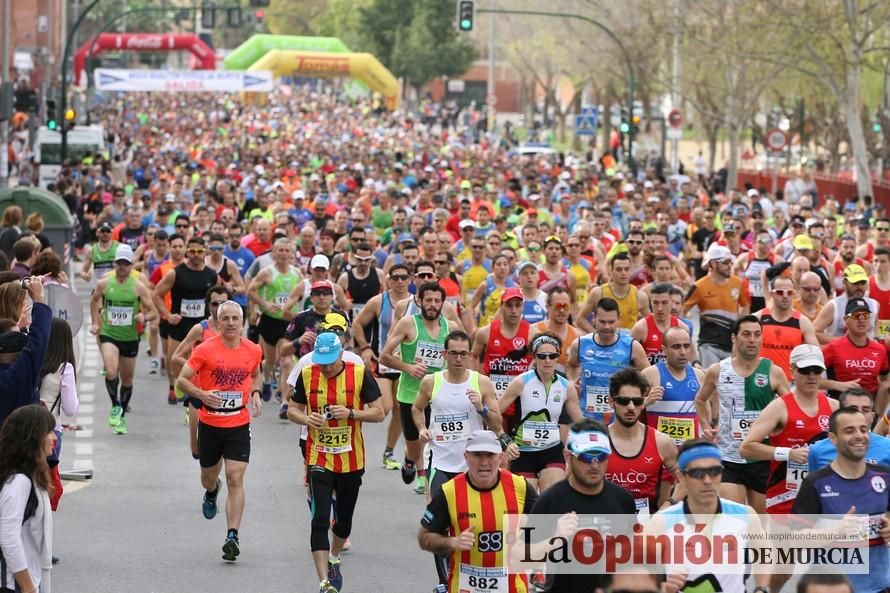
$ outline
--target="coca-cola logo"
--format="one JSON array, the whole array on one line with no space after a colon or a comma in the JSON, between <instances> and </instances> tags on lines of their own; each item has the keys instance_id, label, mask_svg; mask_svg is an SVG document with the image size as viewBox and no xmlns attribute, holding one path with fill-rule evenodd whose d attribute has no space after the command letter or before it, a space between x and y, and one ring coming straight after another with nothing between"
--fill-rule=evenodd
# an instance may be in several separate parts
<instances>
[{"instance_id":1,"label":"coca-cola logo","mask_svg":"<svg viewBox=\"0 0 890 593\"><path fill-rule=\"evenodd\" d=\"M162 36L149 36L147 37L131 37L126 40L126 47L129 49L160 49L163 47L164 39Z\"/></svg>"}]
</instances>

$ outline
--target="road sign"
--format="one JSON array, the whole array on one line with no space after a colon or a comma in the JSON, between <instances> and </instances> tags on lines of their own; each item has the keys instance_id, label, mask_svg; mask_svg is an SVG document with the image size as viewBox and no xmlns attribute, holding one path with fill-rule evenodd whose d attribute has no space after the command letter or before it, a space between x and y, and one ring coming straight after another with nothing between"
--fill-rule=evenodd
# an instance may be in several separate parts
<instances>
[{"instance_id":1,"label":"road sign","mask_svg":"<svg viewBox=\"0 0 890 593\"><path fill-rule=\"evenodd\" d=\"M493 108L497 105L497 96L493 93L489 93L486 97L486 105Z\"/></svg>"},{"instance_id":2,"label":"road sign","mask_svg":"<svg viewBox=\"0 0 890 593\"><path fill-rule=\"evenodd\" d=\"M681 140L683 136L683 132L681 128L677 127L671 127L666 130L666 138L669 140Z\"/></svg>"},{"instance_id":3,"label":"road sign","mask_svg":"<svg viewBox=\"0 0 890 593\"><path fill-rule=\"evenodd\" d=\"M683 120L682 112L678 109L672 109L669 113L668 117L668 121L671 127L675 128L679 128L682 124Z\"/></svg>"},{"instance_id":4,"label":"road sign","mask_svg":"<svg viewBox=\"0 0 890 593\"><path fill-rule=\"evenodd\" d=\"M774 128L768 131L766 135L766 144L769 149L775 151L781 151L787 145L788 137L786 133L780 129Z\"/></svg>"},{"instance_id":5,"label":"road sign","mask_svg":"<svg viewBox=\"0 0 890 593\"><path fill-rule=\"evenodd\" d=\"M586 107L582 109L581 114L576 116L575 129L576 135L580 136L585 135L592 136L596 134L597 120L597 111L595 107Z\"/></svg>"}]
</instances>

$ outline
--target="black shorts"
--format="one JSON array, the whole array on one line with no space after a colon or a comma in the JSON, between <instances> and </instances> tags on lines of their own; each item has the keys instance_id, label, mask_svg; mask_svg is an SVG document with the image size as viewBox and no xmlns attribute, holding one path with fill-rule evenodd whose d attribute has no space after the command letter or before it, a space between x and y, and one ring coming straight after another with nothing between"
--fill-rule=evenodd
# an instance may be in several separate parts
<instances>
[{"instance_id":1,"label":"black shorts","mask_svg":"<svg viewBox=\"0 0 890 593\"><path fill-rule=\"evenodd\" d=\"M553 468L565 470L566 466L563 451L564 447L562 443L557 444L559 445L550 448L538 451L521 451L519 457L511 462L510 467L511 472L522 476L536 479L541 471L547 468Z\"/></svg>"},{"instance_id":2,"label":"black shorts","mask_svg":"<svg viewBox=\"0 0 890 593\"><path fill-rule=\"evenodd\" d=\"M180 342L184 341L188 333L192 327L200 323L204 319L194 318L187 318L183 317L178 325L169 325L168 334L168 338Z\"/></svg>"},{"instance_id":3,"label":"black shorts","mask_svg":"<svg viewBox=\"0 0 890 593\"><path fill-rule=\"evenodd\" d=\"M183 405L186 407L190 406L197 410L201 409L204 403L200 399L196 398L186 395L183 400Z\"/></svg>"},{"instance_id":4,"label":"black shorts","mask_svg":"<svg viewBox=\"0 0 890 593\"><path fill-rule=\"evenodd\" d=\"M723 483L739 484L744 486L749 489L761 494L765 494L769 471L769 461L760 461L748 463L738 463L723 461L724 470L722 480Z\"/></svg>"},{"instance_id":5,"label":"black shorts","mask_svg":"<svg viewBox=\"0 0 890 593\"><path fill-rule=\"evenodd\" d=\"M406 441L415 441L419 440L419 432L414 422L412 414L413 404L407 404L402 402L398 402L400 418L401 422L403 435ZM426 425L428 428L430 421L430 408L428 405L425 410Z\"/></svg>"},{"instance_id":6,"label":"black shorts","mask_svg":"<svg viewBox=\"0 0 890 593\"><path fill-rule=\"evenodd\" d=\"M158 323L158 329L159 337L166 340L169 336L169 327L170 327L169 323L164 320L160 320Z\"/></svg>"},{"instance_id":7,"label":"black shorts","mask_svg":"<svg viewBox=\"0 0 890 593\"><path fill-rule=\"evenodd\" d=\"M100 344L110 343L118 348L120 357L130 358L134 358L138 356L139 344L139 340L127 341L120 341L104 335L100 334L99 338Z\"/></svg>"},{"instance_id":8,"label":"black shorts","mask_svg":"<svg viewBox=\"0 0 890 593\"><path fill-rule=\"evenodd\" d=\"M200 445L200 456L199 461L202 468L214 467L222 458L234 461L249 462L251 436L249 423L236 427L219 427L211 426L199 421L198 428L198 441Z\"/></svg>"},{"instance_id":9,"label":"black shorts","mask_svg":"<svg viewBox=\"0 0 890 593\"><path fill-rule=\"evenodd\" d=\"M284 338L286 330L291 321L281 319L277 319L270 317L265 314L261 314L259 322L257 326L258 332L260 336L267 344L276 345L280 339Z\"/></svg>"},{"instance_id":10,"label":"black shorts","mask_svg":"<svg viewBox=\"0 0 890 593\"><path fill-rule=\"evenodd\" d=\"M428 470L429 478L429 493L431 498L434 498L439 491L441 491L443 485L461 473L449 472L432 467Z\"/></svg>"}]
</instances>

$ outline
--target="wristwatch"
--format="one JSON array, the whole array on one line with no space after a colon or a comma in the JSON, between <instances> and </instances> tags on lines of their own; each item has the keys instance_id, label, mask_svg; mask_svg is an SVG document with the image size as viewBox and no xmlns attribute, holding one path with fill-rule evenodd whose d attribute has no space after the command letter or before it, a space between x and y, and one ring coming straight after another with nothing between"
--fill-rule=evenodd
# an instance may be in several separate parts
<instances>
[{"instance_id":1,"label":"wristwatch","mask_svg":"<svg viewBox=\"0 0 890 593\"><path fill-rule=\"evenodd\" d=\"M262 397L262 394L260 390L255 389L251 392L251 396L256 395Z\"/></svg>"},{"instance_id":2,"label":"wristwatch","mask_svg":"<svg viewBox=\"0 0 890 593\"><path fill-rule=\"evenodd\" d=\"M349 411L348 419L350 420L354 420L355 417L353 408L352 410L351 408Z\"/></svg>"}]
</instances>

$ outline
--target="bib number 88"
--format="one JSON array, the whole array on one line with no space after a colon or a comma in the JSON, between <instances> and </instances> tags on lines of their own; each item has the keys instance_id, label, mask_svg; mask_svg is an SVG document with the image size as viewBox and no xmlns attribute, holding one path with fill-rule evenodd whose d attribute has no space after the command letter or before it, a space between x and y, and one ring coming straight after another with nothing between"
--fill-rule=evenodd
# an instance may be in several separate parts
<instances>
[{"instance_id":1,"label":"bib number 88","mask_svg":"<svg viewBox=\"0 0 890 593\"><path fill-rule=\"evenodd\" d=\"M479 577L470 575L467 579L468 584L476 590L498 590L498 579L496 578Z\"/></svg>"},{"instance_id":2,"label":"bib number 88","mask_svg":"<svg viewBox=\"0 0 890 593\"><path fill-rule=\"evenodd\" d=\"M503 533L500 531L489 531L487 532L480 532L477 537L477 548L479 552L500 552L503 547ZM486 579L480 576L480 580L484 580Z\"/></svg>"}]
</instances>

